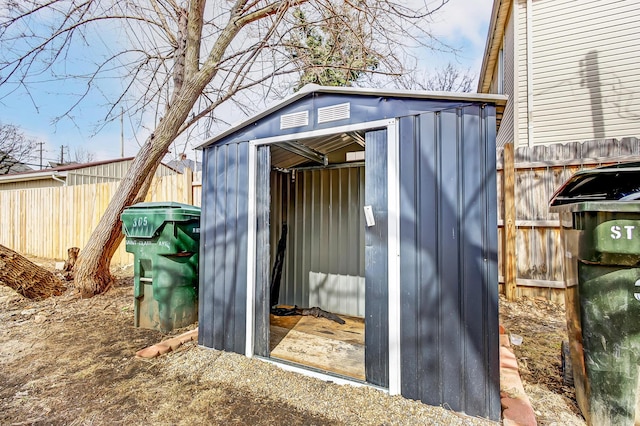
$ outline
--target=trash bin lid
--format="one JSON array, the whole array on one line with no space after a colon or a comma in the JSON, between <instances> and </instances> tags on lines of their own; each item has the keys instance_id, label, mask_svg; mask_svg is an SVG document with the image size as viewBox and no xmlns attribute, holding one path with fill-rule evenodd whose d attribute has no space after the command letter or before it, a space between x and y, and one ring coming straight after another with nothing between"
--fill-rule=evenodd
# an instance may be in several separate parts
<instances>
[{"instance_id":1,"label":"trash bin lid","mask_svg":"<svg viewBox=\"0 0 640 426\"><path fill-rule=\"evenodd\" d=\"M620 208L620 202L640 200L640 162L632 162L580 171L576 173L556 191L550 201L551 211L563 211L568 209L557 207L575 203L603 201L615 201L615 204L607 203L611 207L617 204ZM601 210L595 206L596 210Z\"/></svg>"},{"instance_id":2,"label":"trash bin lid","mask_svg":"<svg viewBox=\"0 0 640 426\"><path fill-rule=\"evenodd\" d=\"M620 200L612 201L605 200L603 201L584 201L580 202L563 204L549 207L551 212L606 212L629 213L640 213L640 200L628 201L618 201Z\"/></svg>"},{"instance_id":3,"label":"trash bin lid","mask_svg":"<svg viewBox=\"0 0 640 426\"><path fill-rule=\"evenodd\" d=\"M127 208L122 212L121 217L123 225L123 232L128 237L136 237L151 238L165 222L186 222L200 218L201 210L199 207L191 205L174 202L145 202L138 203Z\"/></svg>"},{"instance_id":4,"label":"trash bin lid","mask_svg":"<svg viewBox=\"0 0 640 426\"><path fill-rule=\"evenodd\" d=\"M127 207L127 209L180 209L197 212L199 214L201 209L199 207L187 204L177 202L169 201L162 201L158 202L141 202Z\"/></svg>"}]
</instances>

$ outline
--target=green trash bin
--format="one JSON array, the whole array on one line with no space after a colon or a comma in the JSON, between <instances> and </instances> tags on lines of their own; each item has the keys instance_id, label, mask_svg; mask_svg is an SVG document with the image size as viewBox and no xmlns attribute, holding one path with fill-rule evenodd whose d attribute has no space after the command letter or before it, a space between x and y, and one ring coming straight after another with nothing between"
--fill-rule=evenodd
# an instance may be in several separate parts
<instances>
[{"instance_id":1,"label":"green trash bin","mask_svg":"<svg viewBox=\"0 0 640 426\"><path fill-rule=\"evenodd\" d=\"M124 233L126 237L126 251L134 254L134 325L138 327L168 331L186 326L197 321L198 293L198 265L200 230L200 207L173 202L149 202L136 204L125 209L121 215Z\"/></svg>"},{"instance_id":2,"label":"green trash bin","mask_svg":"<svg viewBox=\"0 0 640 426\"><path fill-rule=\"evenodd\" d=\"M638 395L638 370L640 363L640 200L640 164L633 163L595 169L577 173L558 190L551 201L550 211L559 213L564 253L565 300L570 359L562 364L570 366L578 404L587 422L593 425L634 425L640 418Z\"/></svg>"}]
</instances>

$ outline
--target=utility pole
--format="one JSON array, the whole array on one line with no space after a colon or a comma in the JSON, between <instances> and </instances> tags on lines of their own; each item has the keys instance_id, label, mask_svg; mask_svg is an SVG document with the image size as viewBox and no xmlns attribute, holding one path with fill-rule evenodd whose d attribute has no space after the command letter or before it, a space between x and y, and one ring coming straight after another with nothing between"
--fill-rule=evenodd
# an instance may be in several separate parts
<instances>
[{"instance_id":1,"label":"utility pole","mask_svg":"<svg viewBox=\"0 0 640 426\"><path fill-rule=\"evenodd\" d=\"M37 145L39 145L39 150L40 158L39 167L41 171L42 169L43 163L43 146L44 142L37 142Z\"/></svg>"},{"instance_id":2,"label":"utility pole","mask_svg":"<svg viewBox=\"0 0 640 426\"><path fill-rule=\"evenodd\" d=\"M60 160L59 164L62 165L66 164L65 163L64 155L65 147L64 145L61 145L60 150ZM70 151L70 147L68 146L66 146L67 152L69 158L68 162L69 161L71 160Z\"/></svg>"},{"instance_id":3,"label":"utility pole","mask_svg":"<svg viewBox=\"0 0 640 426\"><path fill-rule=\"evenodd\" d=\"M124 136L123 119L124 111L122 107L121 109L121 115L120 119L121 129L121 158L124 158Z\"/></svg>"}]
</instances>

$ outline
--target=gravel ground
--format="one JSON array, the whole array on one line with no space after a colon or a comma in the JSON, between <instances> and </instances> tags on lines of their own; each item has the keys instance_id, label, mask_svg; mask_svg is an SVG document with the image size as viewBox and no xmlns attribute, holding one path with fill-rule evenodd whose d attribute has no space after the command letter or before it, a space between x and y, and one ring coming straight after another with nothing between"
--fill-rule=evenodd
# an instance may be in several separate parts
<instances>
[{"instance_id":1,"label":"gravel ground","mask_svg":"<svg viewBox=\"0 0 640 426\"><path fill-rule=\"evenodd\" d=\"M438 407L430 406L398 396L391 397L380 391L369 387L360 387L337 385L283 370L275 365L256 359L251 359L235 354L194 347L192 349L169 356L163 360L165 369L178 376L183 375L195 382L208 383L214 386L233 387L253 395L264 395L280 403L314 416L318 416L337 424L381 425L386 424L409 425L488 425L496 423L467 416Z\"/></svg>"},{"instance_id":2,"label":"gravel ground","mask_svg":"<svg viewBox=\"0 0 640 426\"><path fill-rule=\"evenodd\" d=\"M180 329L168 334L133 327L133 303L131 270L115 270L118 281L106 294L83 300L77 298L72 285L64 295L37 302L25 299L6 287L0 286L0 425L36 424L151 424L314 425L487 425L496 423L463 415L441 407L430 406L398 396L393 397L370 387L341 386L283 370L274 364L236 354L201 348L193 341L170 353L150 360L134 357L136 351L191 329ZM540 424L585 424L576 410L573 392L559 383L559 353L555 347L564 336L562 307L542 301L522 301L512 304L501 299L501 320L509 331L523 335L523 344L515 348L524 383ZM51 268L54 262L40 261L43 266Z\"/></svg>"},{"instance_id":3,"label":"gravel ground","mask_svg":"<svg viewBox=\"0 0 640 426\"><path fill-rule=\"evenodd\" d=\"M150 360L134 357L136 351L191 329L180 329L168 334L133 327L133 301L131 271L117 271L121 277L106 294L82 301L70 287L64 295L37 302L26 299L7 287L0 286L0 425L42 424L90 425L133 424L190 425L194 424L271 425L489 425L494 423L396 396L391 397L381 391L368 387L342 386L286 371L270 363L236 354L201 348L193 341L170 353Z\"/></svg>"}]
</instances>

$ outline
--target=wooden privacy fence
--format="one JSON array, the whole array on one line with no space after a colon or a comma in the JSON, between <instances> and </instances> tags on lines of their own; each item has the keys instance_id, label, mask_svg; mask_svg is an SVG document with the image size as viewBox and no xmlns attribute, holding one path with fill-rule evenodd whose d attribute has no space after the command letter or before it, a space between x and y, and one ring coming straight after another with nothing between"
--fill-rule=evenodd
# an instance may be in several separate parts
<instances>
[{"instance_id":1,"label":"wooden privacy fence","mask_svg":"<svg viewBox=\"0 0 640 426\"><path fill-rule=\"evenodd\" d=\"M620 140L612 139L518 148L514 151L512 143L497 150L498 170L497 178L498 192L498 214L500 291L511 298L526 296L540 296L560 302L564 301L564 281L563 277L564 257L561 245L558 215L548 212L549 201L556 190L578 170L630 161L640 161L640 144L637 138L625 138Z\"/></svg>"},{"instance_id":2,"label":"wooden privacy fence","mask_svg":"<svg viewBox=\"0 0 640 426\"><path fill-rule=\"evenodd\" d=\"M119 182L108 183L46 188L0 191L0 243L22 254L54 259L66 259L68 248L75 246L83 248L118 187ZM200 205L201 196L200 173L195 174L188 170L183 174L155 177L145 201L172 201ZM124 265L133 263L133 256L125 251L124 240L114 255L112 261L112 265Z\"/></svg>"},{"instance_id":3,"label":"wooden privacy fence","mask_svg":"<svg viewBox=\"0 0 640 426\"><path fill-rule=\"evenodd\" d=\"M511 143L497 150L498 219L500 291L511 297L540 296L560 302L564 302L563 257L558 216L548 212L548 202L557 188L576 172L583 169L629 161L640 161L640 141L635 138L624 138L529 147L520 147L514 150ZM34 189L0 191L0 244L24 254L54 259L65 259L68 247L84 247L117 188L119 183L100 184ZM155 178L147 196L146 201L172 201L201 205L201 173L187 173ZM133 263L133 256L125 251L123 241L112 259L114 266Z\"/></svg>"}]
</instances>

